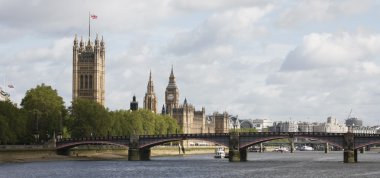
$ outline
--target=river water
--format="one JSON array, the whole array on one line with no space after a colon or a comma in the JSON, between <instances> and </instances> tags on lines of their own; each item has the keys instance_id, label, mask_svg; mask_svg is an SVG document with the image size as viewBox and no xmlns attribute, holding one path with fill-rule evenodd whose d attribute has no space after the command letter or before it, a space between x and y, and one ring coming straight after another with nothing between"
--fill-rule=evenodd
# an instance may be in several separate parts
<instances>
[{"instance_id":1,"label":"river water","mask_svg":"<svg viewBox=\"0 0 380 178\"><path fill-rule=\"evenodd\" d=\"M342 161L343 157L343 152L331 152L327 154L312 151L312 152L280 153L249 153L247 162L230 163L227 159L214 159L213 154L180 156L168 157L155 157L150 161L105 160L98 160L74 161L70 160L21 163L6 163L0 164L0 177L8 178L37 177L35 178L50 177L58 178L61 177L69 177L73 178L86 177L92 178L113 177L152 177L156 178L161 177L224 177L228 178L233 177L304 177L373 177L380 178L380 153L368 152L358 155L359 163L344 164Z\"/></svg>"}]
</instances>

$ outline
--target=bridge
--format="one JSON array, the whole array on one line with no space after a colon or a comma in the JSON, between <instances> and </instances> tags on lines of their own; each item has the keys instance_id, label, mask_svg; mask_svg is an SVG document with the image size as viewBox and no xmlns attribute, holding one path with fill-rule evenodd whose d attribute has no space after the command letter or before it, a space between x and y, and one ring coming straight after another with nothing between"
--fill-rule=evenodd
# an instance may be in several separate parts
<instances>
[{"instance_id":1,"label":"bridge","mask_svg":"<svg viewBox=\"0 0 380 178\"><path fill-rule=\"evenodd\" d=\"M154 146L170 142L187 140L192 139L202 140L212 142L229 148L229 161L232 162L247 161L247 148L253 145L272 140L288 138L291 140L294 138L306 138L319 140L326 143L325 152L327 153L328 144L344 149L344 163L353 163L357 162L357 150L373 144L380 144L380 134L368 134L346 133L335 133L313 132L233 132L230 133L216 133L194 134L177 134L155 135L142 135L120 136L96 137L92 137L64 139L56 140L55 147L57 154L67 154L69 149L80 145L97 144L115 145L128 148L128 160L134 161L141 160L150 160L150 149ZM294 142L291 142L291 151L294 151Z\"/></svg>"}]
</instances>

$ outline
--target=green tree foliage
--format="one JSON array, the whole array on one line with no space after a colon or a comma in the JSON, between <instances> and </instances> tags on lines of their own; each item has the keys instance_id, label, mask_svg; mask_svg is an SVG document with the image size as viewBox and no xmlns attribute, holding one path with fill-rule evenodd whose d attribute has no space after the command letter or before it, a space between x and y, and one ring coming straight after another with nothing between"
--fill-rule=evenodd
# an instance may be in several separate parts
<instances>
[{"instance_id":1,"label":"green tree foliage","mask_svg":"<svg viewBox=\"0 0 380 178\"><path fill-rule=\"evenodd\" d=\"M68 123L70 132L72 137L80 137L101 136L106 136L108 131L111 124L110 120L108 116L108 111L101 105L94 101L85 99L78 99L72 102L72 106L70 109L71 114L70 121Z\"/></svg>"},{"instance_id":2,"label":"green tree foliage","mask_svg":"<svg viewBox=\"0 0 380 178\"><path fill-rule=\"evenodd\" d=\"M159 115L147 110L139 110L135 111L123 110L109 111L103 106L94 101L83 99L79 99L72 102L72 106L67 110L64 105L63 100L53 88L44 84L42 84L27 91L21 103L22 108L17 108L16 105L8 101L4 101L0 102L0 144L28 144L47 140L52 138L53 133L63 132L63 138L72 137L108 136L125 136L133 134L149 134L160 135L177 133L181 133L179 126L173 118L165 115ZM34 135L39 135L39 140L35 139Z\"/></svg>"},{"instance_id":3,"label":"green tree foliage","mask_svg":"<svg viewBox=\"0 0 380 178\"><path fill-rule=\"evenodd\" d=\"M154 135L163 134L168 134L166 133L172 134L180 131L178 125L174 119L168 116L160 115L155 114L150 111L146 110L129 111L123 110L119 110L110 112L111 126L109 132L112 135L120 135L143 134L156 134Z\"/></svg>"},{"instance_id":4,"label":"green tree foliage","mask_svg":"<svg viewBox=\"0 0 380 178\"><path fill-rule=\"evenodd\" d=\"M24 111L18 108L12 103L9 101L0 101L0 144L10 144L23 143L27 142L32 138L32 134L30 132L27 128L27 121L26 116Z\"/></svg>"},{"instance_id":5,"label":"green tree foliage","mask_svg":"<svg viewBox=\"0 0 380 178\"><path fill-rule=\"evenodd\" d=\"M34 132L38 131L40 139L45 140L51 138L52 134L60 132L61 129L60 126L61 119L65 118L67 112L62 97L58 95L57 91L50 86L44 85L46 84L41 84L36 87L31 89L27 91L25 96L22 100L21 105L26 111L28 114L29 121L31 129L34 129Z\"/></svg>"}]
</instances>

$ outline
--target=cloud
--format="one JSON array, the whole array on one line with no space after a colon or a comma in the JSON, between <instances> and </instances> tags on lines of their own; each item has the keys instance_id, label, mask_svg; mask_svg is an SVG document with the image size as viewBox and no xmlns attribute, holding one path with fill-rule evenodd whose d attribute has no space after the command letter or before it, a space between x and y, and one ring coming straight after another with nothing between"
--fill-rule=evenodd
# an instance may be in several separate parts
<instances>
[{"instance_id":1,"label":"cloud","mask_svg":"<svg viewBox=\"0 0 380 178\"><path fill-rule=\"evenodd\" d=\"M178 55L185 55L194 52L200 52L216 45L224 45L238 41L248 41L252 40L256 37L266 33L266 28L257 24L259 20L273 9L273 5L268 5L263 8L253 7L245 7L224 11L221 13L215 13L205 20L202 24L191 31L188 31L177 34L172 42L168 46L169 51Z\"/></svg>"},{"instance_id":2,"label":"cloud","mask_svg":"<svg viewBox=\"0 0 380 178\"><path fill-rule=\"evenodd\" d=\"M237 0L233 1L227 0L210 0L206 1L202 0L194 0L190 1L186 0L175 0L168 3L172 6L183 10L194 11L201 10L206 11L223 10L227 9L243 7L252 6L259 6L257 7L265 6L270 2L263 0L258 0L254 1L248 0Z\"/></svg>"},{"instance_id":3,"label":"cloud","mask_svg":"<svg viewBox=\"0 0 380 178\"><path fill-rule=\"evenodd\" d=\"M329 115L335 115L341 118L345 118L343 111L349 111L351 108L356 111L358 117L366 118L366 122L373 122L375 106L379 104L380 96L378 93L380 82L375 79L380 77L380 51L380 35L376 33L367 34L343 32L341 33L315 33L306 35L298 46L287 55L279 71L273 73L269 75L266 81L267 84L277 86L277 90L283 91L278 96L280 105L289 106L288 111L295 115L299 114L300 116L315 115L322 113ZM275 108L278 112L282 109Z\"/></svg>"},{"instance_id":4,"label":"cloud","mask_svg":"<svg viewBox=\"0 0 380 178\"><path fill-rule=\"evenodd\" d=\"M373 60L380 55L380 34L353 34L345 32L344 33L332 34L327 33L321 34L313 33L304 37L302 43L294 50L288 54L281 68L282 71L297 70L308 70L317 68L340 67L354 66L364 61L369 61Z\"/></svg>"},{"instance_id":5,"label":"cloud","mask_svg":"<svg viewBox=\"0 0 380 178\"><path fill-rule=\"evenodd\" d=\"M334 115L341 119L346 117L351 107L357 115L378 124L377 120L380 97L380 74L378 25L374 22L378 5L372 1L270 1L230 0L212 1L159 0L145 1L122 0L108 1L55 1L37 0L25 1L18 0L0 1L0 50L2 54L0 75L7 73L7 80L12 81L16 87L12 92L12 99L19 103L27 90L41 83L53 85L69 106L71 100L72 66L72 41L75 34L87 36L88 12L98 15L98 19L91 21L92 31L103 35L106 43L106 106L112 110L129 108L129 102L134 94L142 105L150 70L152 70L154 85L160 108L164 102L164 95L172 64L180 91L180 103L186 98L198 109L204 105L208 114L218 110L236 114L242 119L262 117L268 117L274 120L305 120L310 117L312 121L324 121L327 116Z\"/></svg>"},{"instance_id":6,"label":"cloud","mask_svg":"<svg viewBox=\"0 0 380 178\"><path fill-rule=\"evenodd\" d=\"M336 1L330 0L311 0L309 1L305 1L289 3L289 7L284 9L280 14L278 21L278 25L285 27L297 26L298 24L307 23L321 22L328 21L332 20L340 16L348 16L362 13L367 11L373 5L373 1L369 0L358 1L354 0L340 0Z\"/></svg>"}]
</instances>

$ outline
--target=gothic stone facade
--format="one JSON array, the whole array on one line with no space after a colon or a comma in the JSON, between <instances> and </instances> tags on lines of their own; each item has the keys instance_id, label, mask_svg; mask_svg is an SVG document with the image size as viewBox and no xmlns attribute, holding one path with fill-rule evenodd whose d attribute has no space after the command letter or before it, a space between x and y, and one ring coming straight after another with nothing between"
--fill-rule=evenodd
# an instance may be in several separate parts
<instances>
[{"instance_id":1,"label":"gothic stone facade","mask_svg":"<svg viewBox=\"0 0 380 178\"><path fill-rule=\"evenodd\" d=\"M78 45L77 37L75 36L73 48L73 100L80 98L88 99L93 100L97 102L102 105L104 105L105 99L105 85L104 87L105 79L105 45L102 37L100 42L97 35L93 45L89 37L87 44L85 45L82 37Z\"/></svg>"},{"instance_id":2,"label":"gothic stone facade","mask_svg":"<svg viewBox=\"0 0 380 178\"><path fill-rule=\"evenodd\" d=\"M150 74L149 79L147 87L147 91L144 98L144 109L146 109L152 111L152 112L157 113L157 101L156 96L154 91L154 87L152 79L152 75L150 71Z\"/></svg>"},{"instance_id":3,"label":"gothic stone facade","mask_svg":"<svg viewBox=\"0 0 380 178\"><path fill-rule=\"evenodd\" d=\"M187 102L187 99L185 99L183 104L179 106L179 90L176 84L174 73L172 67L171 73L169 79L169 83L166 89L165 94L165 107L163 107L162 113L167 114L173 117L177 122L180 127L184 133L192 134L193 133L228 133L229 129L228 130L229 124L229 117L227 112L220 114L215 112L212 116L206 117L205 110L204 106L200 111L195 110L195 107Z\"/></svg>"}]
</instances>

